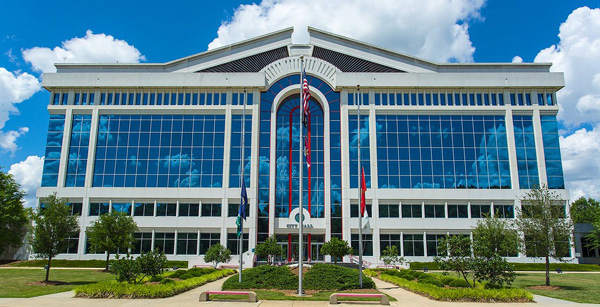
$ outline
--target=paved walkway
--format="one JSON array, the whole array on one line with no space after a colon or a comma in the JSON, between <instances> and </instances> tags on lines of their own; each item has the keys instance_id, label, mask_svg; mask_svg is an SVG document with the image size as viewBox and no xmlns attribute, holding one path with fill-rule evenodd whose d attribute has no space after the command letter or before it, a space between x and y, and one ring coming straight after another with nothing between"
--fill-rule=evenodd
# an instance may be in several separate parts
<instances>
[{"instance_id":1,"label":"paved walkway","mask_svg":"<svg viewBox=\"0 0 600 307\"><path fill-rule=\"evenodd\" d=\"M236 302L199 302L199 296L201 292L209 290L220 290L225 278L219 280L170 298L160 299L93 299L73 298L74 292L72 291L31 298L0 298L0 307L23 307L27 306L36 307L56 306L60 307L105 306L144 307L166 306L185 307L189 306L200 307L237 307L244 306L253 307L257 306L264 307L295 307L330 306L328 302L320 301L260 301L256 303ZM522 306L535 307L584 306L600 306L593 304L580 304L539 296L534 296L536 303L478 303L444 302L435 301L402 289L392 284L374 278L378 290L397 299L395 302L390 302L392 306L413 307L437 306L466 307L513 307ZM342 306L379 306L374 302L364 303L350 302L338 305Z\"/></svg>"}]
</instances>

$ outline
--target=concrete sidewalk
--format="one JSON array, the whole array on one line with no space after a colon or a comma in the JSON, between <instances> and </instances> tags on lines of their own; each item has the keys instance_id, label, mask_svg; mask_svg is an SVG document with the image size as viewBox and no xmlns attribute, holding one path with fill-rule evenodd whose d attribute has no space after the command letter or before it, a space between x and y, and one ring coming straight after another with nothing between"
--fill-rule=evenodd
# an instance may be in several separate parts
<instances>
[{"instance_id":1,"label":"concrete sidewalk","mask_svg":"<svg viewBox=\"0 0 600 307\"><path fill-rule=\"evenodd\" d=\"M226 278L219 280L169 298L161 299L95 299L73 298L74 292L72 291L37 297L31 298L0 298L0 307L22 307L26 306L37 307L55 306L59 307L108 306L143 307L168 306L185 307L189 306L200 307L238 307L242 306L281 307L293 307L330 306L327 301L260 301L256 303L250 303L238 301L230 302L223 301L213 302L199 302L199 296L201 292L211 290L220 290ZM536 307L581 306L600 306L595 304L580 304L539 296L534 296L537 303L481 303L447 302L435 301L405 290L394 285L374 278L378 290L397 299L397 301L390 302L392 306L413 307L437 306L470 307L509 307L523 306ZM344 306L380 306L374 302L363 303L355 302L338 304Z\"/></svg>"}]
</instances>

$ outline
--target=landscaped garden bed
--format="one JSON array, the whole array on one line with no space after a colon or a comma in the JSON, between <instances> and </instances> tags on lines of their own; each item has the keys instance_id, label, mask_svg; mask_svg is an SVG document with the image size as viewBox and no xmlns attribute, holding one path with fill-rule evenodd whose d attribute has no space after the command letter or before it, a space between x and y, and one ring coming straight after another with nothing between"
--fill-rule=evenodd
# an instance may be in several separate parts
<instances>
[{"instance_id":1,"label":"landscaped garden bed","mask_svg":"<svg viewBox=\"0 0 600 307\"><path fill-rule=\"evenodd\" d=\"M375 277L378 276L381 280L392 283L400 287L415 293L423 295L436 300L447 301L497 302L529 302L533 301L533 297L531 293L522 289L504 287L499 289L486 289L483 284L478 284L473 288L463 279L453 277L434 274L430 274L409 270L365 270L365 274Z\"/></svg>"},{"instance_id":2,"label":"landscaped garden bed","mask_svg":"<svg viewBox=\"0 0 600 307\"><path fill-rule=\"evenodd\" d=\"M550 263L550 270L554 271L559 268L563 271L581 272L594 271L600 271L600 265L592 264L583 264L561 263ZM515 271L545 271L545 263L510 263L513 267ZM438 263L433 262L410 262L410 270L421 270L425 268L429 270L441 270Z\"/></svg>"},{"instance_id":3,"label":"landscaped garden bed","mask_svg":"<svg viewBox=\"0 0 600 307\"><path fill-rule=\"evenodd\" d=\"M115 281L102 282L83 286L75 288L76 296L90 298L128 298L132 299L145 298L163 298L172 296L181 293L227 276L232 274L236 271L227 269L222 270L208 269L192 269L188 270L180 270L172 272L167 272L163 274L147 278L136 284L122 283Z\"/></svg>"},{"instance_id":4,"label":"landscaped garden bed","mask_svg":"<svg viewBox=\"0 0 600 307\"><path fill-rule=\"evenodd\" d=\"M260 266L242 271L243 282L239 283L238 275L231 276L223 285L222 290L250 290L256 292L258 299L263 300L306 300L327 301L332 293L346 292L359 293L380 293L375 288L375 284L371 278L363 275L363 289L360 288L358 270L330 264L315 264L303 274L303 288L305 292L303 296L297 296L298 281L297 271L288 267ZM374 301L378 298L343 298L350 301ZM232 296L211 295L211 299L232 299Z\"/></svg>"}]
</instances>

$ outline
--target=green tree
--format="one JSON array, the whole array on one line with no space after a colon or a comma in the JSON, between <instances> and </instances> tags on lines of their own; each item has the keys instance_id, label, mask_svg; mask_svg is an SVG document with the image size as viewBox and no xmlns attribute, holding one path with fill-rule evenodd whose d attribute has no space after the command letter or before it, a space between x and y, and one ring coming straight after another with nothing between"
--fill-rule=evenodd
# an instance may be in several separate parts
<instances>
[{"instance_id":1,"label":"green tree","mask_svg":"<svg viewBox=\"0 0 600 307\"><path fill-rule=\"evenodd\" d=\"M278 244L277 245L277 240L275 234L266 239L263 243L257 245L255 250L257 255L263 257L267 257L267 261L269 265L272 265L275 256L280 256L284 253L284 249Z\"/></svg>"},{"instance_id":2,"label":"green tree","mask_svg":"<svg viewBox=\"0 0 600 307\"><path fill-rule=\"evenodd\" d=\"M454 271L461 275L470 287L474 287L475 283L475 279L473 279L473 284L469 283L468 278L469 274L472 270L475 264L475 259L472 255L471 246L471 240L469 236L461 235L450 235L452 236L447 236L441 239L438 244L438 254L443 256L437 256L433 259L440 267L443 271Z\"/></svg>"},{"instance_id":3,"label":"green tree","mask_svg":"<svg viewBox=\"0 0 600 307\"><path fill-rule=\"evenodd\" d=\"M0 171L0 254L4 253L9 247L20 247L23 243L23 239L25 234L26 226L28 222L28 213L23 204L24 192L20 189L20 185L15 181L12 175Z\"/></svg>"},{"instance_id":4,"label":"green tree","mask_svg":"<svg viewBox=\"0 0 600 307\"><path fill-rule=\"evenodd\" d=\"M106 252L106 268L107 272L109 268L109 260L111 252L120 249L127 249L135 242L134 235L138 228L136 223L132 217L123 212L112 211L110 214L103 214L99 216L97 220L93 222L92 226L86 230L92 249L99 251Z\"/></svg>"},{"instance_id":5,"label":"green tree","mask_svg":"<svg viewBox=\"0 0 600 307\"><path fill-rule=\"evenodd\" d=\"M592 232L588 235L586 237L589 241L588 247L593 248L599 249L600 247L600 217L597 217L595 221L591 224L593 224L593 228Z\"/></svg>"},{"instance_id":6,"label":"green tree","mask_svg":"<svg viewBox=\"0 0 600 307\"><path fill-rule=\"evenodd\" d=\"M333 259L336 264L338 259L350 254L352 254L353 250L351 246L349 245L347 241L341 240L336 237L332 237L330 241L324 243L320 250L323 255L330 255Z\"/></svg>"},{"instance_id":7,"label":"green tree","mask_svg":"<svg viewBox=\"0 0 600 307\"><path fill-rule=\"evenodd\" d=\"M397 246L395 245L388 245L381 253L380 260L382 260L386 266L390 266L391 265L395 266L396 263L401 263L406 262L404 258L399 256L399 252Z\"/></svg>"},{"instance_id":8,"label":"green tree","mask_svg":"<svg viewBox=\"0 0 600 307\"><path fill-rule=\"evenodd\" d=\"M587 198L581 197L573 202L570 207L570 213L573 223L594 223L598 217L600 219L600 202L599 202L592 198Z\"/></svg>"},{"instance_id":9,"label":"green tree","mask_svg":"<svg viewBox=\"0 0 600 307\"><path fill-rule=\"evenodd\" d=\"M30 241L33 252L39 256L48 259L48 265L46 273L45 282L49 282L48 281L52 258L65 249L68 243L65 239L71 234L79 232L78 217L70 214L70 209L66 204L66 200L57 197L56 193L42 200L44 207L34 214L33 218L35 226L33 228L33 236Z\"/></svg>"},{"instance_id":10,"label":"green tree","mask_svg":"<svg viewBox=\"0 0 600 307\"><path fill-rule=\"evenodd\" d=\"M564 210L563 203L555 192L551 191L545 186L541 186L540 188L532 189L521 199L522 210L517 210L517 217L515 221L516 228L524 235L520 238L521 246L524 246L527 256L545 259L546 267L546 286L550 285L550 269L549 262L551 257L558 261L563 261L564 257L569 254L571 247L570 239L573 231L573 225L570 219L566 218Z\"/></svg>"},{"instance_id":11,"label":"green tree","mask_svg":"<svg viewBox=\"0 0 600 307\"><path fill-rule=\"evenodd\" d=\"M209 247L204 257L204 262L212 262L214 267L217 268L218 263L228 263L231 259L231 251L220 244L216 243Z\"/></svg>"},{"instance_id":12,"label":"green tree","mask_svg":"<svg viewBox=\"0 0 600 307\"><path fill-rule=\"evenodd\" d=\"M517 231L512 226L506 219L494 217L488 217L479 220L473 231L473 248L474 260L472 264L472 268L474 280L481 281L486 281L493 286L501 286L505 283L509 285L514 281L515 277L514 269L503 256L514 255L518 253L518 247L519 243Z\"/></svg>"}]
</instances>

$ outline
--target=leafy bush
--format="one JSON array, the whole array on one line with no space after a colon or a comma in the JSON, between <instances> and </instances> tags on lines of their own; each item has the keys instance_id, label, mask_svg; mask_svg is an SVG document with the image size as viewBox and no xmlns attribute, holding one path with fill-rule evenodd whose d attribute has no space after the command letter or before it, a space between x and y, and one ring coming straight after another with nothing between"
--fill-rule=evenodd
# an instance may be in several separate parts
<instances>
[{"instance_id":1,"label":"leafy bush","mask_svg":"<svg viewBox=\"0 0 600 307\"><path fill-rule=\"evenodd\" d=\"M360 288L359 281L359 270L348 268L331 264L316 264L304 275L304 283L305 289L324 290L338 290L355 289ZM371 278L363 275L363 288L374 289L375 285Z\"/></svg>"},{"instance_id":2,"label":"leafy bush","mask_svg":"<svg viewBox=\"0 0 600 307\"><path fill-rule=\"evenodd\" d=\"M197 287L232 274L236 271L227 269L218 271L198 277L191 278L187 280L176 281L166 278L156 285L146 284L134 284L120 283L113 281L86 285L75 288L77 297L98 298L127 298L131 299L144 298L161 298L173 296L180 293Z\"/></svg>"},{"instance_id":3,"label":"leafy bush","mask_svg":"<svg viewBox=\"0 0 600 307\"><path fill-rule=\"evenodd\" d=\"M163 276L159 275L155 276L153 276L148 280L151 282L159 282L163 280L164 278Z\"/></svg>"},{"instance_id":4,"label":"leafy bush","mask_svg":"<svg viewBox=\"0 0 600 307\"><path fill-rule=\"evenodd\" d=\"M217 269L218 263L226 263L230 261L231 257L231 251L225 247L218 243L217 243L210 246L206 252L204 257L204 261L208 263L212 262L214 267Z\"/></svg>"},{"instance_id":5,"label":"leafy bush","mask_svg":"<svg viewBox=\"0 0 600 307\"><path fill-rule=\"evenodd\" d=\"M415 278L419 278L422 274L424 274L426 273L415 271L411 271L411 276L412 274Z\"/></svg>"},{"instance_id":6,"label":"leafy bush","mask_svg":"<svg viewBox=\"0 0 600 307\"><path fill-rule=\"evenodd\" d=\"M462 301L485 302L529 302L533 301L533 297L531 293L523 289L505 288L501 289L463 288L444 288L428 283L420 283L409 281L393 276L382 274L379 278L405 289L431 298L436 300L445 301ZM365 269L365 273L370 275L376 273Z\"/></svg>"},{"instance_id":7,"label":"leafy bush","mask_svg":"<svg viewBox=\"0 0 600 307\"><path fill-rule=\"evenodd\" d=\"M193 278L195 277L191 274L187 273L182 275L179 277L181 280L186 280L192 278Z\"/></svg>"},{"instance_id":8,"label":"leafy bush","mask_svg":"<svg viewBox=\"0 0 600 307\"><path fill-rule=\"evenodd\" d=\"M174 272L167 277L174 278L180 278L181 275L187 274L188 271L186 270L178 270Z\"/></svg>"},{"instance_id":9,"label":"leafy bush","mask_svg":"<svg viewBox=\"0 0 600 307\"><path fill-rule=\"evenodd\" d=\"M557 270L555 269L560 268L564 271L582 272L589 271L600 271L600 265L594 264L584 264L562 263L550 263L550 270ZM515 271L545 271L545 263L508 263L513 266ZM425 266L430 270L441 270L438 264L434 262L411 262L410 265L411 270L422 270Z\"/></svg>"},{"instance_id":10,"label":"leafy bush","mask_svg":"<svg viewBox=\"0 0 600 307\"><path fill-rule=\"evenodd\" d=\"M152 277L163 273L166 262L166 257L162 251L155 250L141 255L135 259L130 254L120 259L117 254L116 260L113 264L111 271L111 273L117 275L116 279L119 282L124 282L137 284L138 283L148 276Z\"/></svg>"},{"instance_id":11,"label":"leafy bush","mask_svg":"<svg viewBox=\"0 0 600 307\"><path fill-rule=\"evenodd\" d=\"M218 270L214 269L215 268L191 268L193 269L189 269L187 272L195 277L199 277L203 275L212 273Z\"/></svg>"},{"instance_id":12,"label":"leafy bush","mask_svg":"<svg viewBox=\"0 0 600 307\"><path fill-rule=\"evenodd\" d=\"M233 276L226 280L223 285L223 290L238 289L269 289L292 290L297 289L298 285L298 277L291 272L288 267L277 267L265 265L243 270L242 279L242 283L239 283L239 275Z\"/></svg>"},{"instance_id":13,"label":"leafy bush","mask_svg":"<svg viewBox=\"0 0 600 307\"><path fill-rule=\"evenodd\" d=\"M444 276L440 278L440 281L445 285L449 285L452 281L456 280L456 278L448 276Z\"/></svg>"},{"instance_id":14,"label":"leafy bush","mask_svg":"<svg viewBox=\"0 0 600 307\"><path fill-rule=\"evenodd\" d=\"M472 286L464 280L462 279L456 279L452 281L448 284L450 287L459 288L464 288Z\"/></svg>"}]
</instances>

